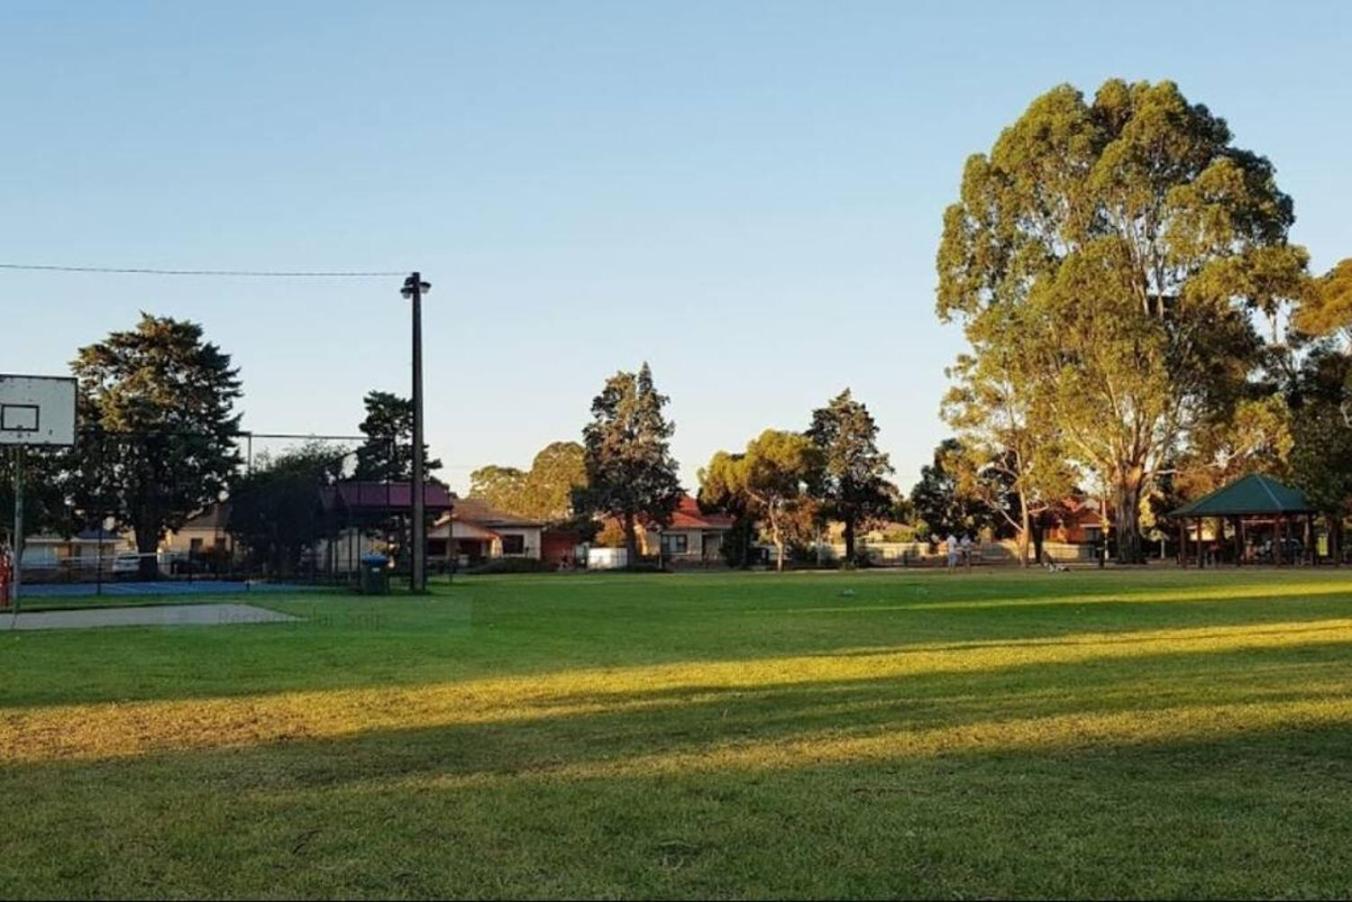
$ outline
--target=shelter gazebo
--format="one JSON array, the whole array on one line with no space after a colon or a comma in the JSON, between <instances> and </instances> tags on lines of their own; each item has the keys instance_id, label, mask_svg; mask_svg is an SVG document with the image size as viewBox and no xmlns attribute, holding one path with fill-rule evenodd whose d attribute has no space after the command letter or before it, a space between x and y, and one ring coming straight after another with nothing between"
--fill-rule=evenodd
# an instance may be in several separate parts
<instances>
[{"instance_id":1,"label":"shelter gazebo","mask_svg":"<svg viewBox=\"0 0 1352 902\"><path fill-rule=\"evenodd\" d=\"M1231 483L1171 512L1167 516L1180 524L1180 566L1188 567L1190 526L1195 523L1195 539L1192 544L1198 567L1204 566L1206 559L1203 530L1206 520L1214 520L1219 525L1211 542L1213 550L1224 549L1224 523L1232 524L1235 564L1255 561L1254 547L1249 540L1253 536L1266 533L1271 561L1279 565L1298 562L1312 553L1314 535L1313 520L1315 511L1302 492L1284 485L1265 475L1251 474ZM1303 533L1298 556L1292 530L1294 522Z\"/></svg>"}]
</instances>

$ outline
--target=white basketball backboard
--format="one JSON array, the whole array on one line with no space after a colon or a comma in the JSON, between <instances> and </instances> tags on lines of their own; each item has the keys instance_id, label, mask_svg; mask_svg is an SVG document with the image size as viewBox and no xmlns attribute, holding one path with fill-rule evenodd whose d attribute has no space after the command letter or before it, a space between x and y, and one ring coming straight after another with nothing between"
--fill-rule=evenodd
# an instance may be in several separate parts
<instances>
[{"instance_id":1,"label":"white basketball backboard","mask_svg":"<svg viewBox=\"0 0 1352 902\"><path fill-rule=\"evenodd\" d=\"M76 380L72 378L12 375L0 374L0 445L63 446L73 445L75 441Z\"/></svg>"}]
</instances>

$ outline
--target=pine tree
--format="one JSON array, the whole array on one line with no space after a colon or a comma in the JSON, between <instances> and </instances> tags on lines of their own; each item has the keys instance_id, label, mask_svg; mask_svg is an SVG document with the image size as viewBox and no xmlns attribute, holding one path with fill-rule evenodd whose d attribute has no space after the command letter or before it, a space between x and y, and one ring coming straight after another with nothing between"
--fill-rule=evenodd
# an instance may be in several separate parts
<instances>
[{"instance_id":1,"label":"pine tree","mask_svg":"<svg viewBox=\"0 0 1352 902\"><path fill-rule=\"evenodd\" d=\"M582 430L587 486L575 492L574 505L580 514L604 514L617 518L624 527L630 566L638 559L634 527L641 522L663 525L668 524L681 495L676 462L670 454L669 441L675 426L664 418L663 409L669 399L655 390L649 365L645 361L638 373L620 372L608 379L601 393L592 401L592 421Z\"/></svg>"}]
</instances>

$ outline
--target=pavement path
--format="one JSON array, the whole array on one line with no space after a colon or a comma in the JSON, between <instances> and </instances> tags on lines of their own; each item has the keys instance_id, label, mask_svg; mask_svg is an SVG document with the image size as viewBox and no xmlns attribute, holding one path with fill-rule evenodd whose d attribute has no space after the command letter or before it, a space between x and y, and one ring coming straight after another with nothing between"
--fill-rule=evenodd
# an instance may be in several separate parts
<instances>
[{"instance_id":1,"label":"pavement path","mask_svg":"<svg viewBox=\"0 0 1352 902\"><path fill-rule=\"evenodd\" d=\"M301 618L245 604L223 603L211 604L94 608L79 610L27 612L16 614L0 614L0 631L17 630L85 629L90 628L140 626L226 625L294 621Z\"/></svg>"}]
</instances>

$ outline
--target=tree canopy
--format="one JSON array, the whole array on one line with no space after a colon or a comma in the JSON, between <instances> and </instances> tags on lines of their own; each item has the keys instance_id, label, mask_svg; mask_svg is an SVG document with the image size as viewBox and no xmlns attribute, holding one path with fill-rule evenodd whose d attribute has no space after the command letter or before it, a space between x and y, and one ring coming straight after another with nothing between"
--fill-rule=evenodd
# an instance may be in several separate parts
<instances>
[{"instance_id":1,"label":"tree canopy","mask_svg":"<svg viewBox=\"0 0 1352 902\"><path fill-rule=\"evenodd\" d=\"M637 373L619 372L609 378L591 406L592 419L583 429L586 485L573 493L575 510L582 515L597 513L616 517L624 526L630 565L636 561L637 551L634 528L641 518L654 524L668 524L681 495L676 463L668 445L675 428L662 413L669 399L656 391L649 365L645 362Z\"/></svg>"},{"instance_id":2,"label":"tree canopy","mask_svg":"<svg viewBox=\"0 0 1352 902\"><path fill-rule=\"evenodd\" d=\"M820 481L824 461L822 452L807 436L797 433L768 429L747 444L745 452L732 454L722 451L715 453L706 468L700 471L700 498L702 503L735 511L742 515L763 519L768 525L772 542L775 546L777 569L783 570L787 520L801 501L809 499L810 487Z\"/></svg>"},{"instance_id":3,"label":"tree canopy","mask_svg":"<svg viewBox=\"0 0 1352 902\"><path fill-rule=\"evenodd\" d=\"M528 472L512 467L489 465L471 472L470 496L481 498L497 509L522 516L554 523L569 520L573 515L573 494L587 485L585 454L583 446L576 442L559 441L551 443L537 453Z\"/></svg>"},{"instance_id":4,"label":"tree canopy","mask_svg":"<svg viewBox=\"0 0 1352 902\"><path fill-rule=\"evenodd\" d=\"M78 463L74 478L78 506L92 517L111 516L119 527L133 530L139 552L154 553L166 530L178 528L191 515L219 500L240 463L236 444L239 422L233 403L242 395L237 370L217 345L204 340L202 327L195 323L145 314L132 330L113 332L105 339L80 349L71 369L79 380L80 421L84 430L77 445ZM143 575L154 576L155 560L143 559Z\"/></svg>"},{"instance_id":5,"label":"tree canopy","mask_svg":"<svg viewBox=\"0 0 1352 902\"><path fill-rule=\"evenodd\" d=\"M1069 461L1112 491L1122 560L1140 560L1140 496L1199 423L1228 419L1263 349L1254 317L1276 321L1279 310L1305 293L1307 253L1287 240L1294 217L1292 201L1277 188L1273 166L1264 158L1234 145L1227 123L1201 104L1189 103L1173 82L1128 84L1112 79L1089 101L1068 85L1039 97L999 138L989 154L972 155L965 168L959 200L947 209L938 259L938 315L962 322L978 358L994 358L990 368L1006 367L1030 408L1044 413Z\"/></svg>"},{"instance_id":6,"label":"tree canopy","mask_svg":"<svg viewBox=\"0 0 1352 902\"><path fill-rule=\"evenodd\" d=\"M326 534L320 504L320 488L338 481L349 449L329 447L320 442L313 442L274 457L259 456L251 472L238 478L231 491L227 529L247 550L256 563L265 566L272 575L289 576L297 572L305 552Z\"/></svg>"},{"instance_id":7,"label":"tree canopy","mask_svg":"<svg viewBox=\"0 0 1352 902\"><path fill-rule=\"evenodd\" d=\"M414 411L411 400L386 391L373 390L366 395L363 401L366 414L358 429L369 438L358 450L354 478L369 481L408 482L412 480L413 466L412 448ZM442 468L442 461L429 458L427 446L422 449L425 473L429 474Z\"/></svg>"},{"instance_id":8,"label":"tree canopy","mask_svg":"<svg viewBox=\"0 0 1352 902\"><path fill-rule=\"evenodd\" d=\"M825 406L814 411L811 423L805 434L819 450L822 464L814 493L821 504L821 515L838 520L843 524L847 560L854 561L856 532L860 524L871 518L887 516L894 507L895 490L886 477L893 472L888 456L877 448L878 427L864 404L854 399L848 387Z\"/></svg>"}]
</instances>

